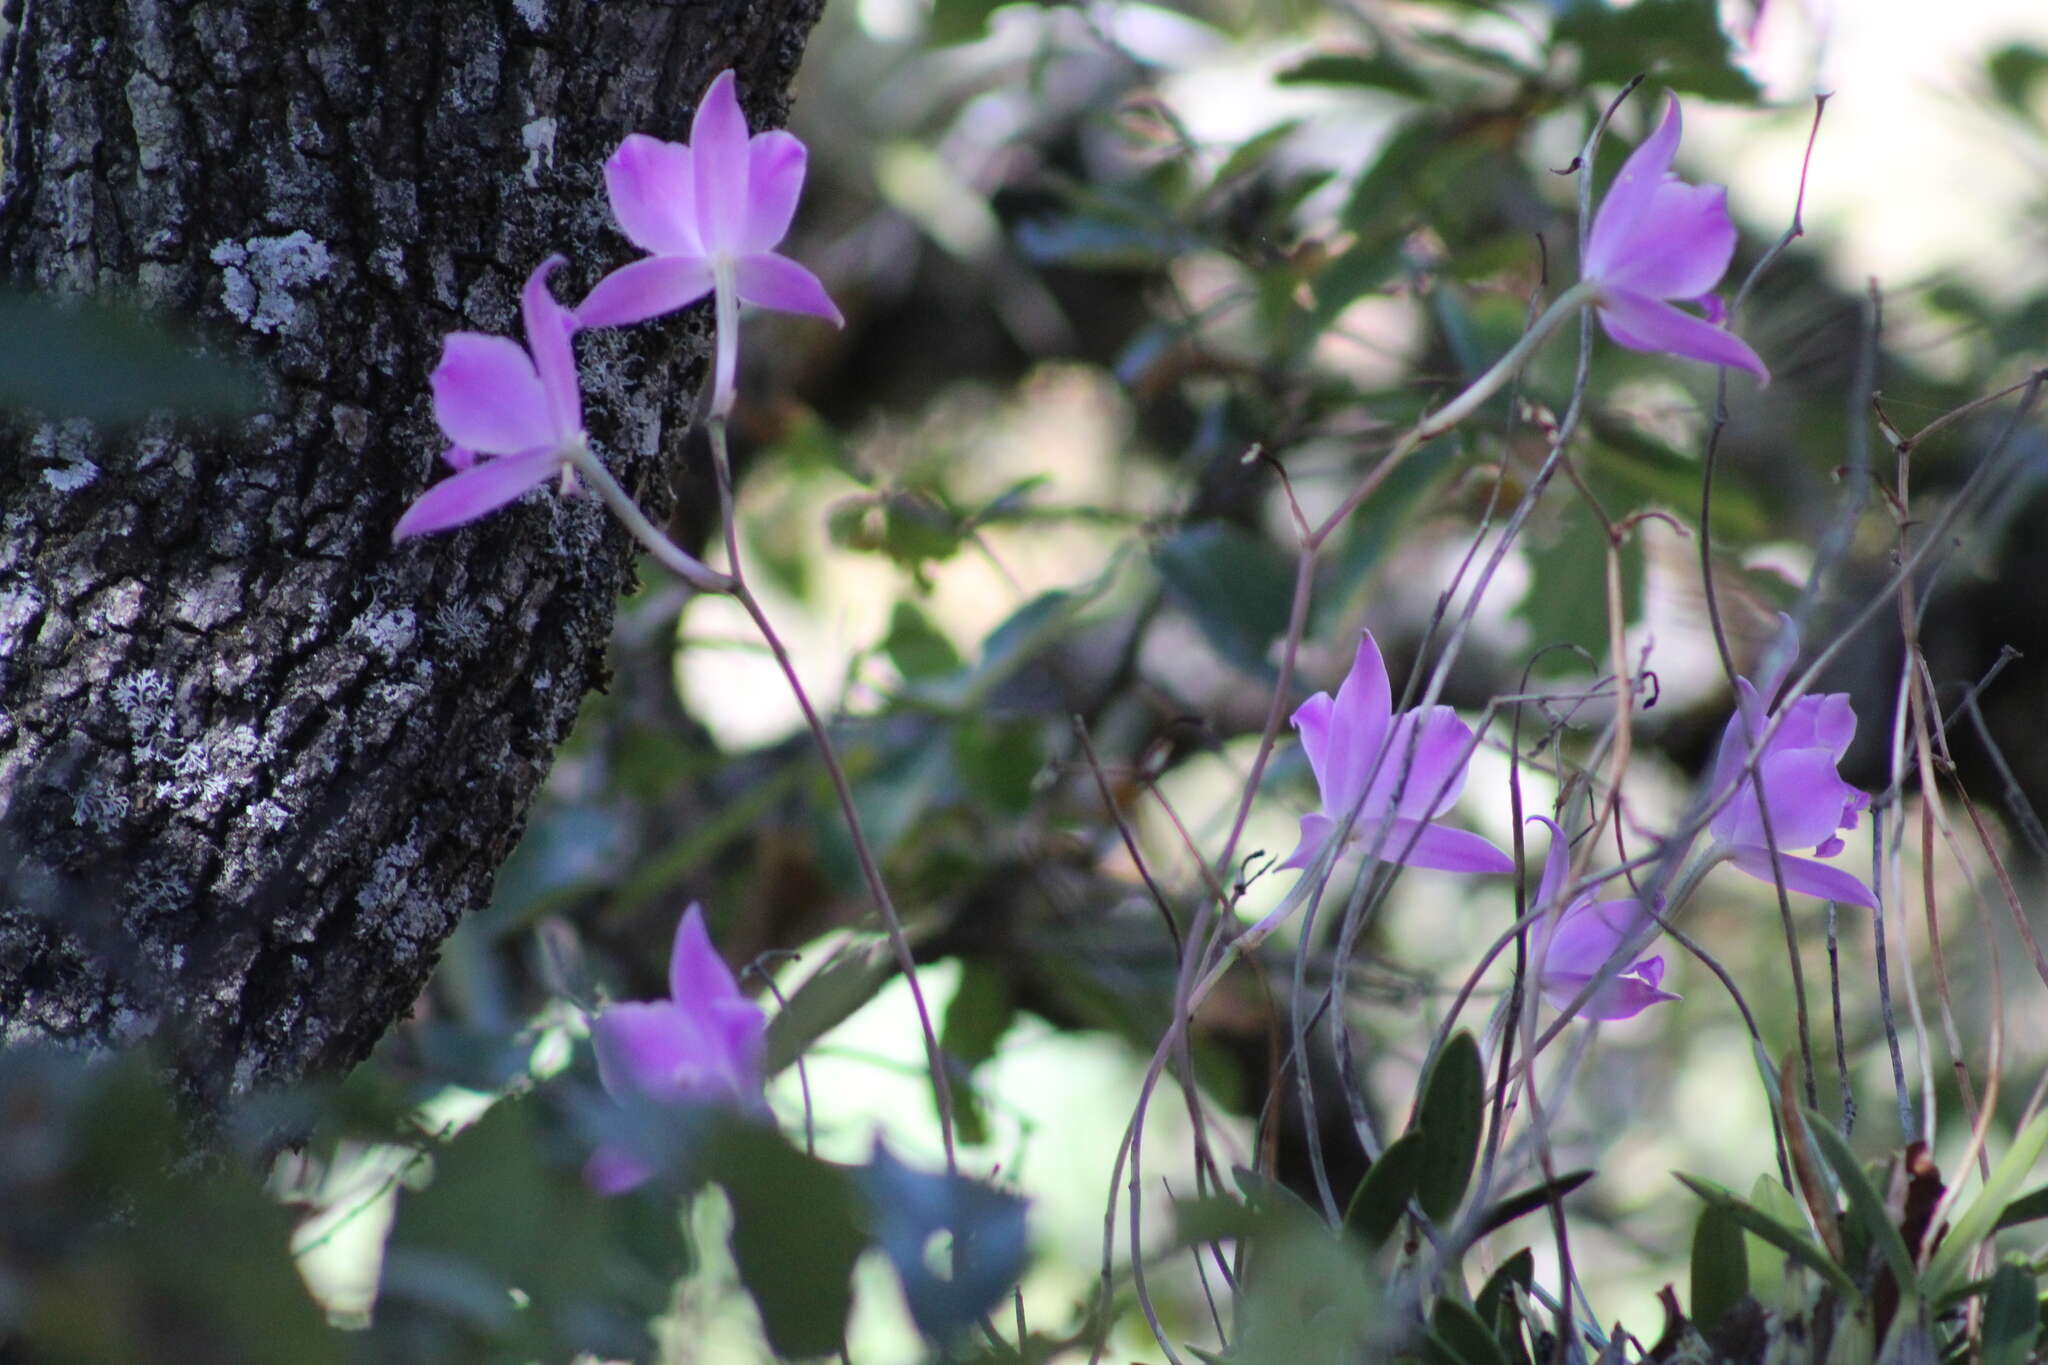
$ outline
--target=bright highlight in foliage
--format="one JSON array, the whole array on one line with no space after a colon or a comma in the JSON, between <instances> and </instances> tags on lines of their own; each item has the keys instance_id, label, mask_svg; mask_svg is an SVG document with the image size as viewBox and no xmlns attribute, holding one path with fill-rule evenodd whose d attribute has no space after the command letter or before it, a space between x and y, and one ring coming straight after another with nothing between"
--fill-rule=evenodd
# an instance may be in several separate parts
<instances>
[{"instance_id":1,"label":"bright highlight in foliage","mask_svg":"<svg viewBox=\"0 0 2048 1365\"><path fill-rule=\"evenodd\" d=\"M1533 950L1541 993L1556 1009L1565 1009L1600 972L1602 967L1624 942L1639 935L1650 922L1636 898L1594 901L1590 893L1578 898L1553 919L1547 915L1539 927ZM1660 988L1666 966L1661 955L1648 955L1628 964L1598 987L1579 1010L1580 1017L1596 1020L1628 1019L1654 1004L1680 998ZM1552 906L1563 892L1569 861L1569 844L1555 823L1541 816L1531 817L1551 829L1551 842L1535 903L1539 908Z\"/></svg>"},{"instance_id":2,"label":"bright highlight in foliage","mask_svg":"<svg viewBox=\"0 0 2048 1365\"><path fill-rule=\"evenodd\" d=\"M1777 845L1776 865L1788 890L1875 909L1877 900L1870 886L1846 871L1783 850L1810 847L1818 858L1832 857L1845 847L1838 831L1853 829L1870 797L1841 779L1836 768L1854 735L1856 719L1847 693L1803 697L1781 711L1765 714L1765 701L1747 679L1737 678L1738 709L1725 728L1715 760L1710 787L1717 796L1739 783L1733 796L1709 823L1710 834L1729 848L1730 861L1752 876L1775 883L1771 845ZM1752 746L1778 715L1782 717L1756 764L1756 782L1741 776ZM1767 679L1767 692L1776 693L1778 679ZM1761 785L1765 807L1758 808L1757 787Z\"/></svg>"},{"instance_id":3,"label":"bright highlight in foliage","mask_svg":"<svg viewBox=\"0 0 2048 1365\"><path fill-rule=\"evenodd\" d=\"M805 175L807 153L802 141L782 130L750 135L736 95L734 74L728 69L712 82L697 110L687 146L637 134L627 137L604 167L613 210L623 233L650 256L612 272L597 284L576 311L580 324L593 327L632 323L680 309L711 292L716 300L716 351L712 412L719 417L728 412L733 398L737 356L737 307L740 302L842 322L842 317L811 270L772 250L788 232Z\"/></svg>"},{"instance_id":4,"label":"bright highlight in foliage","mask_svg":"<svg viewBox=\"0 0 2048 1365\"><path fill-rule=\"evenodd\" d=\"M393 528L394 541L451 528L493 511L568 468L569 455L584 443L579 391L570 339L576 323L548 291L547 276L565 261L559 254L542 262L529 276L521 297L527 349L504 337L468 332L451 333L445 340L442 358L431 376L435 417L452 444L442 457L456 472L417 499Z\"/></svg>"},{"instance_id":5,"label":"bright highlight in foliage","mask_svg":"<svg viewBox=\"0 0 2048 1365\"><path fill-rule=\"evenodd\" d=\"M678 926L670 960L670 1000L618 1003L603 1009L592 1023L592 1038L601 1080L608 1093L622 1102L647 1101L665 1105L719 1104L752 1109L762 1103L761 1065L766 1021L761 1009L741 994L734 977L710 942L700 906L691 904ZM585 1173L590 1184L604 1194L620 1193L642 1183L654 1174L638 1156L613 1145L594 1152Z\"/></svg>"},{"instance_id":6,"label":"bright highlight in foliage","mask_svg":"<svg viewBox=\"0 0 2048 1365\"><path fill-rule=\"evenodd\" d=\"M1451 808L1460 792L1474 741L1471 731L1448 705L1391 714L1391 691L1383 661L1370 632L1363 632L1353 666L1335 697L1320 692L1303 703L1292 716L1321 792L1322 810L1301 817L1300 842L1283 867L1306 867L1314 862L1333 833L1350 821L1348 842L1367 842L1384 860L1420 867L1463 872L1509 872L1514 865L1505 853L1477 835L1432 822Z\"/></svg>"},{"instance_id":7,"label":"bright highlight in foliage","mask_svg":"<svg viewBox=\"0 0 2048 1365\"><path fill-rule=\"evenodd\" d=\"M1723 187L1686 185L1669 170L1681 136L1681 108L1674 97L1659 128L1629 156L1594 218L1583 264L1584 277L1598 286L1597 313L1607 333L1617 344L1639 351L1665 353L1746 370L1767 382L1768 369L1748 345L1718 325L1722 309L1711 293L1732 259L1736 238ZM1671 299L1699 303L1710 315L1704 320L1671 305Z\"/></svg>"}]
</instances>

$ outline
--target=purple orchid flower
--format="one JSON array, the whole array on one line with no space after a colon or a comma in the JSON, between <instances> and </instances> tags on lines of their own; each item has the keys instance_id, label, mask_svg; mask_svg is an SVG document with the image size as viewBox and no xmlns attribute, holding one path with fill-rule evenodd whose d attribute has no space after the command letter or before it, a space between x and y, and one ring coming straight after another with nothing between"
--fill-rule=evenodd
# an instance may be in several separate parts
<instances>
[{"instance_id":1,"label":"purple orchid flower","mask_svg":"<svg viewBox=\"0 0 2048 1365\"><path fill-rule=\"evenodd\" d=\"M811 270L772 250L788 232L807 167L804 143L784 130L750 135L736 96L734 73L727 69L712 82L694 116L690 144L671 143L640 134L629 135L604 166L611 203L623 233L650 256L617 269L598 283L576 311L585 327L621 325L672 312L711 294L715 297L716 346L712 411L716 417L730 412L736 367L738 303L744 302L781 311L814 315L840 326L842 317Z\"/></svg>"},{"instance_id":2,"label":"purple orchid flower","mask_svg":"<svg viewBox=\"0 0 2048 1365\"><path fill-rule=\"evenodd\" d=\"M1719 325L1725 312L1711 292L1732 259L1737 234L1727 210L1725 187L1684 184L1669 170L1681 136L1681 108L1673 96L1660 127L1630 155L1593 219L1582 274L1599 289L1596 310L1606 332L1616 343L1633 350L1674 355L1744 369L1768 383L1768 369L1749 346ZM1709 314L1704 320L1671 305L1673 299L1700 304Z\"/></svg>"},{"instance_id":3,"label":"purple orchid flower","mask_svg":"<svg viewBox=\"0 0 2048 1365\"><path fill-rule=\"evenodd\" d=\"M762 1105L762 1062L766 1020L760 1008L741 994L734 977L710 942L700 905L691 904L677 927L670 964L670 1000L616 1003L603 1009L592 1022L592 1039L601 1080L607 1092L620 1101L646 1101L664 1105L711 1104L750 1109ZM637 1186L655 1174L635 1153L607 1144L594 1153L585 1170L586 1181L603 1194L616 1194Z\"/></svg>"},{"instance_id":4,"label":"purple orchid flower","mask_svg":"<svg viewBox=\"0 0 2048 1365\"><path fill-rule=\"evenodd\" d=\"M1709 833L1729 849L1729 859L1742 871L1773 884L1781 873L1786 888L1841 903L1876 908L1877 900L1870 887L1852 874L1820 862L1786 853L1784 849L1811 847L1816 858L1832 857L1845 847L1839 831L1854 829L1870 797L1842 780L1836 768L1854 735L1856 719L1847 693L1803 697L1785 708L1756 765L1757 782L1741 775L1755 740L1763 736L1778 711L1766 715L1765 698L1746 678L1737 678L1738 708L1725 727L1713 767L1711 790L1718 795L1735 787L1734 794L1709 823ZM1779 850L1774 861L1757 795L1759 781L1767 804L1770 832ZM1765 695L1775 696L1783 676L1766 678ZM1797 636L1791 636L1792 654L1797 653Z\"/></svg>"},{"instance_id":5,"label":"purple orchid flower","mask_svg":"<svg viewBox=\"0 0 2048 1365\"><path fill-rule=\"evenodd\" d=\"M555 301L545 281L565 260L557 254L542 262L528 277L521 297L527 349L505 337L460 331L446 336L442 358L430 377L436 419L452 444L442 457L458 473L432 487L408 508L392 531L396 541L461 525L507 504L562 470L568 478L570 455L584 443L580 401L570 337L576 326L570 314Z\"/></svg>"},{"instance_id":6,"label":"purple orchid flower","mask_svg":"<svg viewBox=\"0 0 2048 1365\"><path fill-rule=\"evenodd\" d=\"M1621 946L1650 923L1639 901L1633 898L1598 901L1584 893L1553 919L1548 916L1541 922L1533 951L1539 990L1555 1009L1565 1010ZM1611 976L1589 996L1578 1015L1592 1020L1611 1021L1629 1019L1657 1003L1681 998L1660 988L1666 967L1661 954L1642 957ZM1535 818L1551 830L1551 842L1535 902L1538 907L1552 906L1564 891L1570 846L1557 825L1546 817Z\"/></svg>"},{"instance_id":7,"label":"purple orchid flower","mask_svg":"<svg viewBox=\"0 0 2048 1365\"><path fill-rule=\"evenodd\" d=\"M1378 841L1381 824L1392 818L1380 850L1383 858L1411 866L1461 872L1510 872L1514 865L1505 853L1480 836L1433 822L1450 809L1461 791L1474 742L1472 732L1447 705L1392 714L1389 678L1373 637L1368 630L1362 635L1352 668L1333 699L1327 692L1312 696L1292 715L1321 793L1322 810L1301 816L1299 846L1281 866L1295 868L1312 865L1332 835L1350 819L1349 842Z\"/></svg>"}]
</instances>

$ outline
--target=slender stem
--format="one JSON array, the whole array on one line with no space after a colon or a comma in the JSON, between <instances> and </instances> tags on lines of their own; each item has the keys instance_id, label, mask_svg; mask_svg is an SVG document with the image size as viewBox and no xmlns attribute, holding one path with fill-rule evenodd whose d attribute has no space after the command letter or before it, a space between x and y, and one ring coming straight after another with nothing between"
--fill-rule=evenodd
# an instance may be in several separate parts
<instances>
[{"instance_id":1,"label":"slender stem","mask_svg":"<svg viewBox=\"0 0 2048 1365\"><path fill-rule=\"evenodd\" d=\"M710 593L730 593L736 588L736 579L711 569L673 543L645 514L599 459L585 445L579 444L570 451L570 458L576 469L590 482L613 513L633 536L657 561L697 590Z\"/></svg>"},{"instance_id":2,"label":"slender stem","mask_svg":"<svg viewBox=\"0 0 2048 1365\"><path fill-rule=\"evenodd\" d=\"M730 574L731 594L748 614L773 655L799 705L837 798L862 876L882 918L886 935L909 989L919 1019L940 1120L942 1141L949 1172L957 1172L953 1104L945 1060L919 980L913 952L870 846L847 779L826 726L815 709L784 644L745 580L739 549L725 420L715 412L707 425L718 485Z\"/></svg>"}]
</instances>

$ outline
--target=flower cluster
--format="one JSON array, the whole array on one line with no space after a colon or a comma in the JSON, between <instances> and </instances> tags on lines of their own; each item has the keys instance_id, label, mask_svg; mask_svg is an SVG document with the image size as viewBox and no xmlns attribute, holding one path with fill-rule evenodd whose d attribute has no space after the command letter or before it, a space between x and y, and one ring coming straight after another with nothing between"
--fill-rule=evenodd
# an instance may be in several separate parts
<instances>
[{"instance_id":1,"label":"flower cluster","mask_svg":"<svg viewBox=\"0 0 2048 1365\"><path fill-rule=\"evenodd\" d=\"M571 341L576 330L627 324L674 312L710 294L715 298L716 343L711 411L716 418L729 413L736 385L739 303L820 317L837 325L843 319L811 271L774 251L791 224L806 169L805 146L785 131L749 135L731 70L714 79L696 113L689 145L634 134L625 139L604 167L613 213L626 237L650 255L607 274L572 312L554 300L546 279L565 260L552 255L530 274L521 297L526 349L506 338L473 332L450 333L431 379L435 417L451 444L442 457L457 472L417 499L394 527L394 540L453 528L495 510L561 473L565 491L572 489L575 461L588 455Z\"/></svg>"}]
</instances>

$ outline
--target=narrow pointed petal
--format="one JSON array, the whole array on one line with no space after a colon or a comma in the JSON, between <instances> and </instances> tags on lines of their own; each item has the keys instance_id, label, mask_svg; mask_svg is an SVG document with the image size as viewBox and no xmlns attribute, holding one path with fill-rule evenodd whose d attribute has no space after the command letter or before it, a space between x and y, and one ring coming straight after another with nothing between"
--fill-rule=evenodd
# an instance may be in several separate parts
<instances>
[{"instance_id":1,"label":"narrow pointed petal","mask_svg":"<svg viewBox=\"0 0 2048 1365\"><path fill-rule=\"evenodd\" d=\"M1515 866L1506 853L1482 837L1450 826L1398 818L1392 822L1383 851L1387 860L1418 868L1464 873L1511 873ZM1361 832L1370 839L1376 829L1365 829Z\"/></svg>"},{"instance_id":2,"label":"narrow pointed petal","mask_svg":"<svg viewBox=\"0 0 2048 1365\"><path fill-rule=\"evenodd\" d=\"M1869 886L1850 873L1823 863L1780 852L1777 861L1787 889L1831 901L1875 909L1878 900ZM1740 847L1731 852L1731 861L1737 868L1763 881L1775 884L1770 851L1763 847Z\"/></svg>"},{"instance_id":3,"label":"narrow pointed petal","mask_svg":"<svg viewBox=\"0 0 2048 1365\"><path fill-rule=\"evenodd\" d=\"M582 426L579 392L571 339L576 324L571 314L554 299L547 283L548 276L567 261L560 255L551 255L530 274L522 293L522 312L529 348L547 401L556 447L568 445L580 434Z\"/></svg>"},{"instance_id":4,"label":"narrow pointed petal","mask_svg":"<svg viewBox=\"0 0 2048 1365\"><path fill-rule=\"evenodd\" d=\"M711 943L700 905L694 903L689 906L678 925L673 943L669 976L671 998L678 1005L707 1006L716 1001L742 999L733 975Z\"/></svg>"},{"instance_id":5,"label":"narrow pointed petal","mask_svg":"<svg viewBox=\"0 0 2048 1365\"><path fill-rule=\"evenodd\" d=\"M1346 814L1363 796L1391 724L1391 689L1382 658L1370 632L1362 632L1352 667L1338 691L1329 712L1323 770L1319 773L1325 810L1334 815Z\"/></svg>"},{"instance_id":6,"label":"narrow pointed petal","mask_svg":"<svg viewBox=\"0 0 2048 1365\"><path fill-rule=\"evenodd\" d=\"M754 136L749 146L749 171L745 219L735 250L742 254L766 253L782 241L790 226L805 177L808 151L800 140L788 132L777 130Z\"/></svg>"},{"instance_id":7,"label":"narrow pointed petal","mask_svg":"<svg viewBox=\"0 0 2048 1365\"><path fill-rule=\"evenodd\" d=\"M817 316L837 326L843 325L843 317L815 275L805 267L785 256L765 253L740 258L736 263L736 292L742 302L779 311Z\"/></svg>"},{"instance_id":8,"label":"narrow pointed petal","mask_svg":"<svg viewBox=\"0 0 2048 1365\"><path fill-rule=\"evenodd\" d=\"M703 298L712 289L713 271L707 258L685 256L654 256L630 263L604 276L574 312L577 323L585 328L625 325L674 311Z\"/></svg>"},{"instance_id":9,"label":"narrow pointed petal","mask_svg":"<svg viewBox=\"0 0 2048 1365\"><path fill-rule=\"evenodd\" d=\"M611 206L622 231L635 245L652 254L696 256L704 253L697 226L695 177L690 147L635 133L625 139L604 167Z\"/></svg>"},{"instance_id":10,"label":"narrow pointed petal","mask_svg":"<svg viewBox=\"0 0 2048 1365\"><path fill-rule=\"evenodd\" d=\"M1333 788L1328 768L1330 718L1334 703L1327 692L1319 692L1309 698L1298 707L1290 720L1300 735L1302 745L1326 808Z\"/></svg>"},{"instance_id":11,"label":"narrow pointed petal","mask_svg":"<svg viewBox=\"0 0 2048 1365\"><path fill-rule=\"evenodd\" d=\"M1300 833L1297 847L1279 867L1285 869L1310 867L1319 856L1335 829L1335 822L1321 813L1311 813L1300 816Z\"/></svg>"},{"instance_id":12,"label":"narrow pointed petal","mask_svg":"<svg viewBox=\"0 0 2048 1365\"><path fill-rule=\"evenodd\" d=\"M1658 187L1664 184L1682 134L1682 119L1676 97L1669 100L1663 122L1627 159L1597 211L1589 238L1582 274L1604 279L1620 254L1632 244Z\"/></svg>"},{"instance_id":13,"label":"narrow pointed petal","mask_svg":"<svg viewBox=\"0 0 2048 1365\"><path fill-rule=\"evenodd\" d=\"M615 1098L623 1100L639 1097L669 1104L704 1095L707 1079L719 1074L719 1049L690 1016L666 1002L625 1002L606 1007L592 1023L592 1042L604 1088Z\"/></svg>"},{"instance_id":14,"label":"narrow pointed petal","mask_svg":"<svg viewBox=\"0 0 2048 1365\"><path fill-rule=\"evenodd\" d=\"M436 419L453 444L484 454L509 455L552 443L554 432L545 391L530 356L510 338L460 331L446 336L441 360L430 377Z\"/></svg>"},{"instance_id":15,"label":"narrow pointed petal","mask_svg":"<svg viewBox=\"0 0 2048 1365\"><path fill-rule=\"evenodd\" d=\"M1724 274L1736 248L1737 232L1726 208L1726 189L1715 185L1692 186L1674 179L1654 187L1642 210L1637 233L1614 248L1596 277L1613 286L1658 299L1690 299L1710 292Z\"/></svg>"},{"instance_id":16,"label":"narrow pointed petal","mask_svg":"<svg viewBox=\"0 0 2048 1365\"><path fill-rule=\"evenodd\" d=\"M1473 733L1449 706L1435 706L1426 715L1412 710L1395 719L1364 808L1370 811L1386 810L1399 790L1398 814L1421 821L1439 816L1452 807L1461 791L1473 745Z\"/></svg>"},{"instance_id":17,"label":"narrow pointed petal","mask_svg":"<svg viewBox=\"0 0 2048 1365\"><path fill-rule=\"evenodd\" d=\"M1665 353L1748 371L1768 383L1768 369L1750 347L1739 338L1669 304L1619 288L1607 288L1597 312L1611 339L1629 349L1654 353Z\"/></svg>"},{"instance_id":18,"label":"narrow pointed petal","mask_svg":"<svg viewBox=\"0 0 2048 1365\"><path fill-rule=\"evenodd\" d=\"M546 482L562 461L551 446L521 454L485 460L432 486L407 509L393 529L393 542L462 525L499 508Z\"/></svg>"},{"instance_id":19,"label":"narrow pointed petal","mask_svg":"<svg viewBox=\"0 0 2048 1365\"><path fill-rule=\"evenodd\" d=\"M748 126L736 96L736 77L727 69L711 83L694 117L690 144L695 175L697 221L703 246L709 252L736 250L746 223L749 188Z\"/></svg>"},{"instance_id":20,"label":"narrow pointed petal","mask_svg":"<svg viewBox=\"0 0 2048 1365\"><path fill-rule=\"evenodd\" d=\"M1561 829L1549 817L1533 816L1526 823L1541 823L1549 829L1551 838L1541 878L1531 905L1536 908L1547 907L1562 892L1564 879L1568 871L1569 845Z\"/></svg>"}]
</instances>

